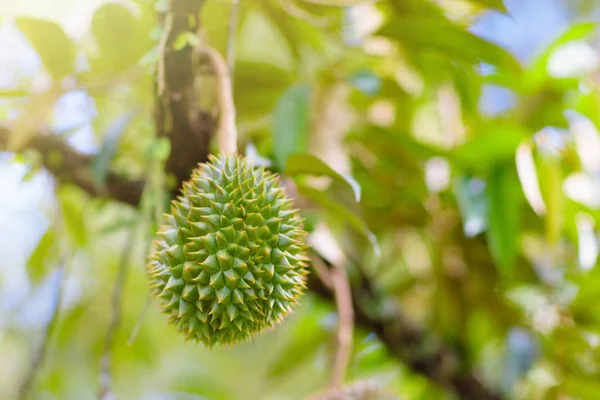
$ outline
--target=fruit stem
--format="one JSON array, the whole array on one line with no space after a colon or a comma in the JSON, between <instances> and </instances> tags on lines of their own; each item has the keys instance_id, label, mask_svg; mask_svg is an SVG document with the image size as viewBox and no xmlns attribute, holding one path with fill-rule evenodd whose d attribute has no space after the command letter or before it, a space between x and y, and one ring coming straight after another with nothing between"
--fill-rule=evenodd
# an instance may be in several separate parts
<instances>
[{"instance_id":1,"label":"fruit stem","mask_svg":"<svg viewBox=\"0 0 600 400\"><path fill-rule=\"evenodd\" d=\"M235 107L233 99L231 77L226 62L218 51L213 48L200 45L197 49L199 53L207 56L210 60L215 71L217 82L218 99L220 116L219 117L219 124L217 130L218 147L220 152L228 155L237 153L237 140L236 113Z\"/></svg>"}]
</instances>

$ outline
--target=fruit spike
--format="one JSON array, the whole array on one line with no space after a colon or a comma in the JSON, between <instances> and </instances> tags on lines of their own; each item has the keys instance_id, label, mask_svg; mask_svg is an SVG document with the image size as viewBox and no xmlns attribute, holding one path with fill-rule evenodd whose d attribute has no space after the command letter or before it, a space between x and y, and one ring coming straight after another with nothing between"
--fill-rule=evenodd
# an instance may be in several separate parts
<instances>
[{"instance_id":1,"label":"fruit spike","mask_svg":"<svg viewBox=\"0 0 600 400\"><path fill-rule=\"evenodd\" d=\"M289 198L279 184L278 178L262 168L256 170L244 157L222 155L217 157L211 156L209 162L199 166L184 185L180 196L172 202L171 213L165 215L157 233L147 266L149 282L153 295L161 300L163 312L169 315L169 319L186 338L211 347L216 344L227 345L249 341L251 337L280 322L288 315L304 290L307 267L305 236L302 221Z\"/></svg>"}]
</instances>

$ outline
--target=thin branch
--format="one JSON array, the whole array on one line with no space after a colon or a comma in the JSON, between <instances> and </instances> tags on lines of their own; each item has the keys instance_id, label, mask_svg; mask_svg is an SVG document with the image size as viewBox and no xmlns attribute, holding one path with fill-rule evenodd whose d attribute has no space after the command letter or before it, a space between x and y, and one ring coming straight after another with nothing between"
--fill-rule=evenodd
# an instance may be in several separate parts
<instances>
[{"instance_id":1,"label":"thin branch","mask_svg":"<svg viewBox=\"0 0 600 400\"><path fill-rule=\"evenodd\" d=\"M127 345L131 346L137 337L144 321L151 302L151 297L149 294L146 298L144 305L136 323L128 340Z\"/></svg>"},{"instance_id":2,"label":"thin branch","mask_svg":"<svg viewBox=\"0 0 600 400\"><path fill-rule=\"evenodd\" d=\"M18 399L25 400L35 381L37 374L43 365L49 344L51 338L58 321L63 298L64 285L65 285L66 266L67 260L63 257L56 271L57 275L56 280L56 287L52 301L52 309L49 323L46 326L42 334L42 340L40 346L31 361L29 370L25 378L20 387L19 392Z\"/></svg>"},{"instance_id":3,"label":"thin branch","mask_svg":"<svg viewBox=\"0 0 600 400\"><path fill-rule=\"evenodd\" d=\"M151 302L151 297L148 293L144 305L139 315L133 330L128 340L127 345L131 346L137 337L138 334L144 321ZM155 214L154 218L158 224L162 215L163 209L162 196L160 196L158 203L153 205L153 210ZM145 249L145 255L149 254L152 246L153 236L148 234ZM154 221L152 217L152 212L148 217L149 222L151 226ZM162 193L162 187L157 189Z\"/></svg>"},{"instance_id":4,"label":"thin branch","mask_svg":"<svg viewBox=\"0 0 600 400\"><path fill-rule=\"evenodd\" d=\"M354 322L354 314L352 300L352 296L347 274L343 266L334 265L330 272L330 274L333 285L339 321L338 326L337 349L331 384L332 388L339 388L343 383L346 373L352 349Z\"/></svg>"},{"instance_id":5,"label":"thin branch","mask_svg":"<svg viewBox=\"0 0 600 400\"><path fill-rule=\"evenodd\" d=\"M133 244L137 230L137 225L135 222L130 231L121 254L117 275L113 289L111 303L112 317L106 333L101 362L99 400L111 400L114 398L111 391L111 354L114 337L121 320L122 312L121 304L123 297L123 290L133 248Z\"/></svg>"},{"instance_id":6,"label":"thin branch","mask_svg":"<svg viewBox=\"0 0 600 400\"><path fill-rule=\"evenodd\" d=\"M217 83L218 97L220 113L219 118L219 124L217 130L218 145L220 152L227 154L237 154L237 139L236 112L232 93L231 76L228 70L227 64L219 52L213 48L204 46L200 46L195 50L209 58L215 71Z\"/></svg>"},{"instance_id":7,"label":"thin branch","mask_svg":"<svg viewBox=\"0 0 600 400\"><path fill-rule=\"evenodd\" d=\"M169 36L171 32L173 21L173 13L168 13L165 18L163 32L159 42L158 49L159 54L157 70L157 76L158 96L160 97L164 92L166 86L165 77L165 57L167 44Z\"/></svg>"},{"instance_id":8,"label":"thin branch","mask_svg":"<svg viewBox=\"0 0 600 400\"><path fill-rule=\"evenodd\" d=\"M80 153L73 149L62 136L55 134L46 134L38 133L32 139L28 141L27 146L24 150L30 149L39 151L42 156L42 163L47 170L62 183L71 183L79 187L92 196L112 199L124 203L137 206L141 198L144 187L144 181L140 179L125 178L112 171L108 172L104 188L100 189L94 184L90 167L93 160L92 156ZM4 126L0 126L0 151L6 150L11 131Z\"/></svg>"},{"instance_id":9,"label":"thin branch","mask_svg":"<svg viewBox=\"0 0 600 400\"><path fill-rule=\"evenodd\" d=\"M323 284L334 293L335 300L338 311L338 323L337 346L331 381L332 390L342 386L350 358L352 348L354 324L354 313L351 289L346 272L343 266L337 265L333 265L330 269L322 259L315 253L310 254L311 264Z\"/></svg>"},{"instance_id":10,"label":"thin branch","mask_svg":"<svg viewBox=\"0 0 600 400\"><path fill-rule=\"evenodd\" d=\"M334 290L332 278L329 269L325 263L322 258L315 254L310 254L311 265L317 274L319 278L326 287L331 290Z\"/></svg>"},{"instance_id":11,"label":"thin branch","mask_svg":"<svg viewBox=\"0 0 600 400\"><path fill-rule=\"evenodd\" d=\"M240 3L240 0L232 0L231 10L230 15L228 32L227 55L227 63L230 75L234 76L236 46L237 27Z\"/></svg>"}]
</instances>

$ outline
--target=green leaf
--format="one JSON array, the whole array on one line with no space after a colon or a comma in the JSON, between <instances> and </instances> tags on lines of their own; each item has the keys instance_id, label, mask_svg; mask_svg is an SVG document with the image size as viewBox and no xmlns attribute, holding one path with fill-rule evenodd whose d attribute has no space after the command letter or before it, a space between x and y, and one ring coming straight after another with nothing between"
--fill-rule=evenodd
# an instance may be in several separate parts
<instances>
[{"instance_id":1,"label":"green leaf","mask_svg":"<svg viewBox=\"0 0 600 400\"><path fill-rule=\"evenodd\" d=\"M330 336L327 332L311 332L295 342L285 347L284 351L278 354L278 358L269 369L268 374L270 378L278 378L289 374L302 367L304 363L311 361L326 343Z\"/></svg>"},{"instance_id":2,"label":"green leaf","mask_svg":"<svg viewBox=\"0 0 600 400\"><path fill-rule=\"evenodd\" d=\"M266 374L271 379L281 379L298 372L303 366L314 361L323 348L329 341L332 334L335 334L335 327L331 327L324 323L323 321L329 313L329 309L319 304L313 304L313 300L309 300L298 310L297 319L293 321L289 331L284 336L287 342L283 348L277 352L276 358L270 362Z\"/></svg>"},{"instance_id":3,"label":"green leaf","mask_svg":"<svg viewBox=\"0 0 600 400\"><path fill-rule=\"evenodd\" d=\"M426 17L419 15L409 15L401 18L395 18L383 26L377 33L383 36L398 40L404 45L416 52L423 53L431 52L437 53L450 59L462 58L473 63L483 62L515 72L521 72L521 66L514 56L501 47L438 17Z\"/></svg>"},{"instance_id":4,"label":"green leaf","mask_svg":"<svg viewBox=\"0 0 600 400\"><path fill-rule=\"evenodd\" d=\"M543 51L531 64L525 77L525 87L529 90L537 90L544 82L548 77L547 69L549 60L555 50L570 42L584 39L590 36L599 25L595 22L583 22L581 23L573 24Z\"/></svg>"},{"instance_id":5,"label":"green leaf","mask_svg":"<svg viewBox=\"0 0 600 400\"><path fill-rule=\"evenodd\" d=\"M127 219L123 218L119 218L108 223L100 228L97 232L102 235L106 235L120 231L124 229L131 228L138 220L137 218Z\"/></svg>"},{"instance_id":6,"label":"green leaf","mask_svg":"<svg viewBox=\"0 0 600 400\"><path fill-rule=\"evenodd\" d=\"M331 199L323 192L315 189L303 183L297 182L297 187L301 194L310 200L319 205L328 212L346 223L362 236L369 241L377 257L380 255L380 248L376 237L370 230L365 221L359 217L352 211L342 204Z\"/></svg>"},{"instance_id":7,"label":"green leaf","mask_svg":"<svg viewBox=\"0 0 600 400\"><path fill-rule=\"evenodd\" d=\"M200 16L202 29L202 40L206 43L210 43L215 49L223 54L227 54L227 49L229 37L228 29L224 29L223 21L228 21L232 12L232 7L237 7L237 23L236 38L238 41L243 40L242 33L249 13L253 12L257 7L257 2L252 2L240 1L236 6L234 2L228 1L205 1L202 5L200 12ZM237 61L239 61L239 53L240 47L236 44L236 70L237 68Z\"/></svg>"},{"instance_id":8,"label":"green leaf","mask_svg":"<svg viewBox=\"0 0 600 400\"><path fill-rule=\"evenodd\" d=\"M122 71L133 65L150 49L152 44L149 36L149 32L127 7L119 4L105 4L97 9L91 21L91 30L96 40L100 54L100 59L94 60L93 67L115 72Z\"/></svg>"},{"instance_id":9,"label":"green leaf","mask_svg":"<svg viewBox=\"0 0 600 400\"><path fill-rule=\"evenodd\" d=\"M33 283L39 283L45 275L48 269L48 266L51 266L52 261L51 257L57 255L54 251L56 242L56 238L53 230L49 229L42 237L34 250L31 254L27 262L27 269L29 277Z\"/></svg>"},{"instance_id":10,"label":"green leaf","mask_svg":"<svg viewBox=\"0 0 600 400\"><path fill-rule=\"evenodd\" d=\"M503 0L471 0L471 2L475 3L480 4L488 8L494 9L500 11L504 13L508 12L505 5L504 6Z\"/></svg>"},{"instance_id":11,"label":"green leaf","mask_svg":"<svg viewBox=\"0 0 600 400\"><path fill-rule=\"evenodd\" d=\"M564 174L563 170L562 161L559 156L551 154L541 154L536 160L536 164L539 174L539 181L543 199L547 209L545 220L546 236L548 243L554 246L558 246L566 220L565 213L565 197L563 189Z\"/></svg>"},{"instance_id":12,"label":"green leaf","mask_svg":"<svg viewBox=\"0 0 600 400\"><path fill-rule=\"evenodd\" d=\"M328 176L341 183L347 184L354 194L356 202L360 202L361 196L361 188L359 183L351 176L339 173L334 170L319 158L310 154L292 154L287 158L287 162L285 170L285 174L292 176L302 175L306 174L309 175Z\"/></svg>"},{"instance_id":13,"label":"green leaf","mask_svg":"<svg viewBox=\"0 0 600 400\"><path fill-rule=\"evenodd\" d=\"M593 399L597 397L600 392L600 384L596 378L589 377L585 376L582 377L578 376L568 376L565 380L560 386L562 388L570 395L578 399Z\"/></svg>"},{"instance_id":14,"label":"green leaf","mask_svg":"<svg viewBox=\"0 0 600 400\"><path fill-rule=\"evenodd\" d=\"M91 166L94 184L98 190L104 188L105 179L109 169L111 161L116 153L119 141L126 128L131 121L135 113L127 113L117 118L109 127L104 136L104 140L100 152L95 157Z\"/></svg>"},{"instance_id":15,"label":"green leaf","mask_svg":"<svg viewBox=\"0 0 600 400\"><path fill-rule=\"evenodd\" d=\"M395 8L398 15L403 16L411 15L412 16L422 16L433 17L443 21L450 21L445 16L443 10L436 4L430 0L391 0L390 2Z\"/></svg>"},{"instance_id":16,"label":"green leaf","mask_svg":"<svg viewBox=\"0 0 600 400\"><path fill-rule=\"evenodd\" d=\"M516 258L520 224L520 210L522 199L519 182L513 166L497 166L492 170L487 183L487 187L489 210L487 235L492 256L497 265L505 271L513 269Z\"/></svg>"},{"instance_id":17,"label":"green leaf","mask_svg":"<svg viewBox=\"0 0 600 400\"><path fill-rule=\"evenodd\" d=\"M506 124L494 123L481 130L475 137L454 149L450 152L451 159L460 165L477 170L483 170L493 165L513 159L517 148L523 139L528 137L527 132L520 126Z\"/></svg>"},{"instance_id":18,"label":"green leaf","mask_svg":"<svg viewBox=\"0 0 600 400\"><path fill-rule=\"evenodd\" d=\"M308 85L296 85L287 90L280 98L277 103L274 113L273 132L274 157L276 162L282 167L286 165L287 159L290 154L301 152L306 152L308 149L310 88Z\"/></svg>"},{"instance_id":19,"label":"green leaf","mask_svg":"<svg viewBox=\"0 0 600 400\"><path fill-rule=\"evenodd\" d=\"M171 141L166 137L160 137L155 141L152 151L152 159L160 163L165 162L168 158L171 152Z\"/></svg>"},{"instance_id":20,"label":"green leaf","mask_svg":"<svg viewBox=\"0 0 600 400\"><path fill-rule=\"evenodd\" d=\"M280 52L285 52L285 55L289 57L292 63L298 62L301 56L301 52L299 43L300 41L296 31L291 23L289 16L281 6L272 0L267 0L258 2L264 11L261 16L268 21L271 35L278 38L272 45L276 44ZM245 31L250 31L247 27ZM252 30L258 30L256 27ZM289 65L293 68L295 66Z\"/></svg>"},{"instance_id":21,"label":"green leaf","mask_svg":"<svg viewBox=\"0 0 600 400\"><path fill-rule=\"evenodd\" d=\"M591 120L595 125L597 129L600 129L600 98L596 92L592 91L588 92L582 92L575 94L571 100L571 108L585 116Z\"/></svg>"},{"instance_id":22,"label":"green leaf","mask_svg":"<svg viewBox=\"0 0 600 400\"><path fill-rule=\"evenodd\" d=\"M85 246L87 242L87 231L84 219L83 211L85 203L82 198L82 194L74 188L65 186L59 190L58 198L65 224L70 235L75 245L79 247Z\"/></svg>"},{"instance_id":23,"label":"green leaf","mask_svg":"<svg viewBox=\"0 0 600 400\"><path fill-rule=\"evenodd\" d=\"M365 134L368 138L369 143L376 143L383 148L393 151L400 149L411 154L415 157L424 159L437 156L448 157L448 152L443 148L423 143L416 139L409 132L401 132L382 128L375 126L368 126L364 132L357 132L349 135L348 140L357 141L364 140Z\"/></svg>"},{"instance_id":24,"label":"green leaf","mask_svg":"<svg viewBox=\"0 0 600 400\"><path fill-rule=\"evenodd\" d=\"M240 119L251 117L263 116L271 113L276 105L278 100L282 95L293 83L293 78L291 74L285 70L270 63L241 60L237 60L234 75L234 96Z\"/></svg>"},{"instance_id":25,"label":"green leaf","mask_svg":"<svg viewBox=\"0 0 600 400\"><path fill-rule=\"evenodd\" d=\"M191 47L197 47L200 43L200 38L196 34L192 32L186 31L179 34L174 43L173 48L178 51L183 49L188 45Z\"/></svg>"},{"instance_id":26,"label":"green leaf","mask_svg":"<svg viewBox=\"0 0 600 400\"><path fill-rule=\"evenodd\" d=\"M21 17L16 20L17 25L27 38L40 57L45 67L48 71L55 79L59 79L71 74L74 70L74 65L76 50L74 44L59 25L53 22L38 19Z\"/></svg>"}]
</instances>

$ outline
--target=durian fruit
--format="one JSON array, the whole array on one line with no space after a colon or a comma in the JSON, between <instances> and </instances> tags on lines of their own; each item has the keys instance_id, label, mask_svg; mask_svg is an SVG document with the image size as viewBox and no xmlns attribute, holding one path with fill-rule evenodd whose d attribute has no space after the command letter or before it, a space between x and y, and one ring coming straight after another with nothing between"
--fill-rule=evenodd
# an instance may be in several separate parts
<instances>
[{"instance_id":1,"label":"durian fruit","mask_svg":"<svg viewBox=\"0 0 600 400\"><path fill-rule=\"evenodd\" d=\"M359 381L341 388L330 389L319 394L311 396L306 400L399 400L397 397L388 392L377 382L373 380L368 380L364 381Z\"/></svg>"},{"instance_id":2,"label":"durian fruit","mask_svg":"<svg viewBox=\"0 0 600 400\"><path fill-rule=\"evenodd\" d=\"M298 212L292 208L292 202L281 187L277 176L262 169L255 169L244 157L233 155L210 156L209 162L200 165L183 186L181 194L172 204L170 213L166 214L157 234L147 267L152 294L162 300L162 310L169 315L169 319L186 338L211 347L216 344L229 345L248 341L254 335L281 322L293 307L304 290L307 271L305 233Z\"/></svg>"}]
</instances>

